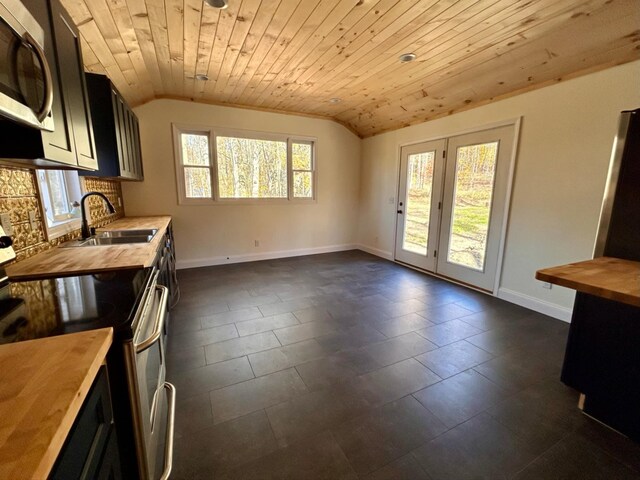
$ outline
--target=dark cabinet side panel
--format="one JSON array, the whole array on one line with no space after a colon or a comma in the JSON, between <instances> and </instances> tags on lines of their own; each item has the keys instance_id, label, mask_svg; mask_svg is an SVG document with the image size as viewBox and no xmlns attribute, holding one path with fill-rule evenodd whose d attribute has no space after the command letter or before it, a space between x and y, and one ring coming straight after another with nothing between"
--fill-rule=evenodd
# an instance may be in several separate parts
<instances>
[{"instance_id":1,"label":"dark cabinet side panel","mask_svg":"<svg viewBox=\"0 0 640 480\"><path fill-rule=\"evenodd\" d=\"M64 91L70 110L75 143L75 148L79 166L94 169L98 167L95 151L95 147L91 122L90 109L85 81L80 43L78 32L72 21L58 0L51 0L51 8L54 34L57 50L62 53L59 57L61 76Z\"/></svg>"}]
</instances>

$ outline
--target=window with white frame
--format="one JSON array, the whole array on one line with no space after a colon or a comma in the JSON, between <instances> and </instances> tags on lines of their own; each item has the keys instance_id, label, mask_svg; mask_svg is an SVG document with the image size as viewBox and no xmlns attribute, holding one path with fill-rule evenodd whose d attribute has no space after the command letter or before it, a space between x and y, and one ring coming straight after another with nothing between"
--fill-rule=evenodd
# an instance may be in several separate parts
<instances>
[{"instance_id":1,"label":"window with white frame","mask_svg":"<svg viewBox=\"0 0 640 480\"><path fill-rule=\"evenodd\" d=\"M315 196L315 139L250 132L242 132L203 128L193 128L174 125L174 139L179 198L180 203L195 204L210 204L215 201L223 202L254 201L295 201L313 200Z\"/></svg>"},{"instance_id":2,"label":"window with white frame","mask_svg":"<svg viewBox=\"0 0 640 480\"><path fill-rule=\"evenodd\" d=\"M81 223L80 202L82 195L80 180L76 171L66 170L37 170L39 189L45 220L48 239L55 238L80 228Z\"/></svg>"}]
</instances>

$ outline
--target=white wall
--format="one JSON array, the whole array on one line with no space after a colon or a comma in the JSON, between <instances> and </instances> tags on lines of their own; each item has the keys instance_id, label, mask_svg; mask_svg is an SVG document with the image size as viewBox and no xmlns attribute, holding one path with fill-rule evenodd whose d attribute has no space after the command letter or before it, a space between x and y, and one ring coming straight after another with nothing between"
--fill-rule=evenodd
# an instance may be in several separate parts
<instances>
[{"instance_id":1,"label":"white wall","mask_svg":"<svg viewBox=\"0 0 640 480\"><path fill-rule=\"evenodd\" d=\"M359 243L382 256L391 256L393 251L396 214L395 200L398 176L399 145L448 136L462 131L521 116L522 121L500 292L501 297L567 320L574 297L573 291L556 286L551 290L546 290L533 278L537 269L591 258L613 140L620 110L640 107L640 62L635 62L564 82L443 118L372 137L363 140L360 203Z\"/></svg>"},{"instance_id":2,"label":"white wall","mask_svg":"<svg viewBox=\"0 0 640 480\"><path fill-rule=\"evenodd\" d=\"M312 118L209 105L177 100L156 100L135 109L140 121L145 180L141 183L122 183L127 216L162 214L173 215L179 267L197 266L351 248L356 240L359 185L360 139L336 122ZM177 197L171 123L211 126L316 137L318 178L317 204L184 206L177 203ZM260 246L254 247L254 240L259 240Z\"/></svg>"}]
</instances>

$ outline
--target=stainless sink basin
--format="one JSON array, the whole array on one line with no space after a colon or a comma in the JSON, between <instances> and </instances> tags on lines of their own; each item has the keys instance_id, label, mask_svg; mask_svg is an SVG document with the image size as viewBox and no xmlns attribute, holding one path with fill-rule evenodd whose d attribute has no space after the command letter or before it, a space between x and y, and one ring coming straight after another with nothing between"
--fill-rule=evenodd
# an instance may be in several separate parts
<instances>
[{"instance_id":1,"label":"stainless sink basin","mask_svg":"<svg viewBox=\"0 0 640 480\"><path fill-rule=\"evenodd\" d=\"M107 230L96 233L95 238L119 238L142 237L149 237L149 241L154 237L157 232L157 229L137 229L135 230Z\"/></svg>"},{"instance_id":2,"label":"stainless sink basin","mask_svg":"<svg viewBox=\"0 0 640 480\"><path fill-rule=\"evenodd\" d=\"M82 239L70 241L60 245L62 248L75 247L101 246L142 243L147 243L151 241L157 231L156 229L152 229L148 230L108 231L101 232L90 238L82 240Z\"/></svg>"}]
</instances>

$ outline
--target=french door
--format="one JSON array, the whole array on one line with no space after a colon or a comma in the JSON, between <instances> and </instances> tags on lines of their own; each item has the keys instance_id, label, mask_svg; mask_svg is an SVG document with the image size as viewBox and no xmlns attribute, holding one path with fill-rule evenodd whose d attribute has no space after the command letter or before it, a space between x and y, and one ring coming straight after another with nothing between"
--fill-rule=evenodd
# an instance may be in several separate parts
<instances>
[{"instance_id":1,"label":"french door","mask_svg":"<svg viewBox=\"0 0 640 480\"><path fill-rule=\"evenodd\" d=\"M509 179L509 170L515 126L511 125L404 147L401 151L401 160L395 258L400 261L489 291L493 291L500 251L500 244Z\"/></svg>"}]
</instances>

